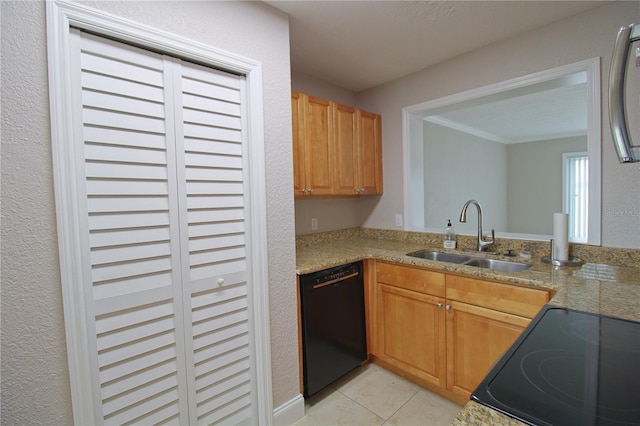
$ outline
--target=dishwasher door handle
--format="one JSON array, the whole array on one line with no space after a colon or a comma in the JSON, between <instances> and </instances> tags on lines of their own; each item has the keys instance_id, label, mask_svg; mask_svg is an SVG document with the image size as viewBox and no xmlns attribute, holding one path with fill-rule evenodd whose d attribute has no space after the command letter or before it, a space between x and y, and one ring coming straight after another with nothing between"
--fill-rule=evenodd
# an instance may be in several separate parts
<instances>
[{"instance_id":1,"label":"dishwasher door handle","mask_svg":"<svg viewBox=\"0 0 640 426\"><path fill-rule=\"evenodd\" d=\"M312 289L316 289L331 285L351 278L359 276L359 272L356 272L349 275L332 280L324 283L313 285Z\"/></svg>"}]
</instances>

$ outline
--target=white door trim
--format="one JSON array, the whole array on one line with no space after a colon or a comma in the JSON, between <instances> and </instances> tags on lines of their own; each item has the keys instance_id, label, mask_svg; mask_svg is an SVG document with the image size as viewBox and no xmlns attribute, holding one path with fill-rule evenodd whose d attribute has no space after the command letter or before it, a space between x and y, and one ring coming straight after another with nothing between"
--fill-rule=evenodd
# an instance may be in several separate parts
<instances>
[{"instance_id":1,"label":"white door trim","mask_svg":"<svg viewBox=\"0 0 640 426\"><path fill-rule=\"evenodd\" d=\"M50 104L55 193L64 313L74 424L101 424L102 420L99 408L99 396L86 391L92 365L89 337L84 333L88 329L83 300L87 300L82 288L74 283L83 282L82 260L76 247L80 247L81 241L74 213L78 204L76 187L78 180L74 166L77 153L71 145L62 142L72 139L76 129L72 118L73 106L70 62L70 28L75 27L193 61L244 75L247 82L248 139L250 143L249 162L249 183L252 208L250 212L252 277L252 324L255 335L257 408L260 424L272 424L273 412L271 374L266 221L266 199L265 176L262 71L261 63L133 21L67 1L55 0L46 2Z\"/></svg>"}]
</instances>

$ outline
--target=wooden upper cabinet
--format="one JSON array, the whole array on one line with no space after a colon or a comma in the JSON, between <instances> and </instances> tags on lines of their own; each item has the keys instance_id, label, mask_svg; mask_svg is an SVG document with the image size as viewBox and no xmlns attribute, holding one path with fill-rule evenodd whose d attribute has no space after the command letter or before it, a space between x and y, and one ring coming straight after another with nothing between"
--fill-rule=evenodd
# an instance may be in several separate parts
<instances>
[{"instance_id":1,"label":"wooden upper cabinet","mask_svg":"<svg viewBox=\"0 0 640 426\"><path fill-rule=\"evenodd\" d=\"M297 92L292 92L292 120L294 171L294 193L296 197L307 196L347 196L375 194L382 194L381 125L381 116L323 99Z\"/></svg>"},{"instance_id":2,"label":"wooden upper cabinet","mask_svg":"<svg viewBox=\"0 0 640 426\"><path fill-rule=\"evenodd\" d=\"M381 128L381 116L377 114L358 110L358 133L359 137L358 141L359 165L357 187L359 193L368 195L375 194L382 194L383 190L382 175L382 151Z\"/></svg>"}]
</instances>

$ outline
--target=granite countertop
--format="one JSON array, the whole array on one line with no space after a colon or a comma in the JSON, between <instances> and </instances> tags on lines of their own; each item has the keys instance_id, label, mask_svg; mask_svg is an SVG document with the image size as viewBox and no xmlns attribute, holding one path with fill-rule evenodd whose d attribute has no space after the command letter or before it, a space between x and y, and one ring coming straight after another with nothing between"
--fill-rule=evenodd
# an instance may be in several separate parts
<instances>
[{"instance_id":1,"label":"granite countertop","mask_svg":"<svg viewBox=\"0 0 640 426\"><path fill-rule=\"evenodd\" d=\"M556 306L621 318L640 321L640 265L633 257L632 266L615 266L599 263L588 262L576 267L555 267L541 261L539 256L533 256L529 259L480 254L473 254L532 264L530 268L521 272L503 272L463 265L428 260L407 256L406 253L424 249L447 251L434 244L429 246L429 242L378 238L368 238L357 233L298 244L296 252L297 274L304 274L364 259L374 259L415 266L448 273L452 273L516 284L547 288L554 293L549 304ZM484 425L488 424L521 425L518 421L470 400L453 421L451 425Z\"/></svg>"}]
</instances>

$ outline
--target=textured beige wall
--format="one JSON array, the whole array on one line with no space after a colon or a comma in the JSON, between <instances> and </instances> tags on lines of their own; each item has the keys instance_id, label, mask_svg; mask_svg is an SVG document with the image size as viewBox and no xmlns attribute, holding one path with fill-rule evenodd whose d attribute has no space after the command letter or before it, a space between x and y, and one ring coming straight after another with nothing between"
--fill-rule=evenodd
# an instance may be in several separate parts
<instances>
[{"instance_id":1,"label":"textured beige wall","mask_svg":"<svg viewBox=\"0 0 640 426\"><path fill-rule=\"evenodd\" d=\"M602 103L602 245L607 247L640 248L640 172L638 164L620 165L613 148L609 127L607 94L610 60L617 32L620 27L640 20L640 1L610 3L579 15L477 50L395 81L358 94L359 107L374 109L383 114L383 139L384 195L363 224L367 227L394 229L394 213L402 212L403 200L402 128L401 108L509 79L596 57L601 57ZM639 127L640 116L637 112L629 116L631 126ZM635 81L636 89L629 93L638 93L639 81Z\"/></svg>"},{"instance_id":2,"label":"textured beige wall","mask_svg":"<svg viewBox=\"0 0 640 426\"><path fill-rule=\"evenodd\" d=\"M0 2L2 25L2 287L1 299L2 329L1 388L2 424L72 424L71 404L66 356L56 232L49 123L46 52L45 5L40 1ZM295 253L291 158L289 41L287 16L263 3L253 2L233 2L135 1L121 2L99 1L88 5L244 56L260 61L263 65L269 265L274 408L284 404L299 394L296 300L295 285Z\"/></svg>"}]
</instances>

